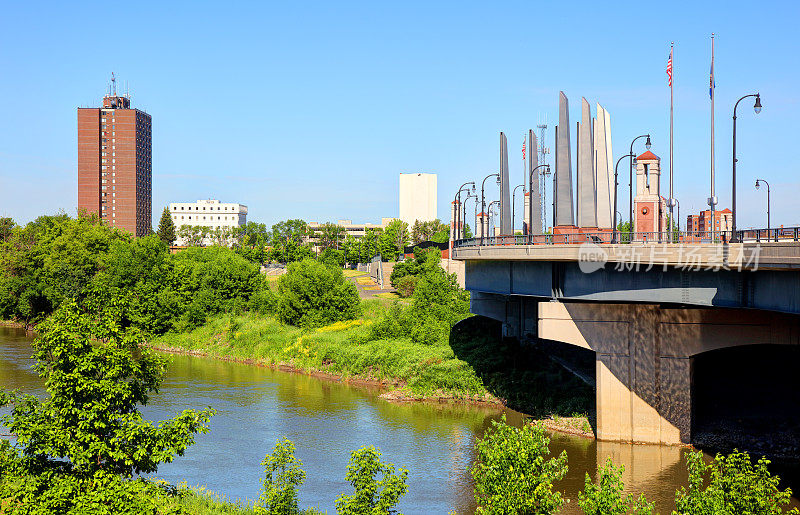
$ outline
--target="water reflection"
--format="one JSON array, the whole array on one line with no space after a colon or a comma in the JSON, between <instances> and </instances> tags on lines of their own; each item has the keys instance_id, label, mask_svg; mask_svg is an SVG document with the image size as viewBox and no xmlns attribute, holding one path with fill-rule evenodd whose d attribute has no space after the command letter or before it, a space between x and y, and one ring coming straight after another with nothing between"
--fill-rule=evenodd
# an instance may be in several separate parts
<instances>
[{"instance_id":1,"label":"water reflection","mask_svg":"<svg viewBox=\"0 0 800 515\"><path fill-rule=\"evenodd\" d=\"M171 362L161 390L144 410L146 416L155 420L171 417L183 409L213 406L217 411L208 434L199 436L186 455L160 468L157 476L174 483L186 481L191 485L204 485L233 499L256 498L263 472L259 462L283 435L294 441L308 477L300 492L301 504L335 512L334 501L339 494L350 490L344 478L350 452L365 445L377 445L386 460L409 469L409 492L398 508L404 513L473 513L474 507L469 469L475 458L474 441L503 412L497 409L447 404L395 404L379 399L374 389L352 387L303 375L214 360L184 356L170 356ZM661 513L670 513L676 488L687 483L681 448L671 447L617 444L554 433L550 447L556 454L565 449L569 457L569 473L557 487L573 500L562 513L579 513L577 498L587 472L594 477L596 470L609 456L617 464L625 464L625 489L637 495L643 491ZM41 383L31 369L29 338L23 332L0 327L0 385L5 389L19 388L30 393L42 393ZM505 411L510 424L522 424L521 413Z\"/></svg>"}]
</instances>

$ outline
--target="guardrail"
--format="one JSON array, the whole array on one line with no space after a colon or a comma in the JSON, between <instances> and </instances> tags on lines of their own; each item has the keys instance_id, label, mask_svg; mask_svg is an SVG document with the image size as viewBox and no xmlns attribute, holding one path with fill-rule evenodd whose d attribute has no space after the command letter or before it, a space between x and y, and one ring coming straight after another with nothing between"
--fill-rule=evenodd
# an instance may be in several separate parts
<instances>
[{"instance_id":1,"label":"guardrail","mask_svg":"<svg viewBox=\"0 0 800 515\"><path fill-rule=\"evenodd\" d=\"M562 245L591 243L603 244L690 243L726 243L731 241L731 231L697 231L627 232L618 232L614 235L611 230L596 232L573 232L561 234L488 236L483 238L477 237L454 241L453 248L477 246L530 245ZM772 229L749 229L737 231L738 240L744 242L761 242L800 241L800 227L791 227Z\"/></svg>"}]
</instances>

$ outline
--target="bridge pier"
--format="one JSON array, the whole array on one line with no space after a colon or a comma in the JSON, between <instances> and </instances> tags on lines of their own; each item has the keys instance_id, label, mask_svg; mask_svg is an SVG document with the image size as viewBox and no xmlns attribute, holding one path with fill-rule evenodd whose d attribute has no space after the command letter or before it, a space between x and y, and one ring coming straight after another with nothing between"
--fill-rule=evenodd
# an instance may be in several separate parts
<instances>
[{"instance_id":1,"label":"bridge pier","mask_svg":"<svg viewBox=\"0 0 800 515\"><path fill-rule=\"evenodd\" d=\"M692 356L707 351L742 345L765 344L800 344L800 324L796 316L745 309L713 309L669 308L658 305L540 302L539 307L538 326L540 338L563 342L592 350L596 353L596 382L597 438L603 440L671 444L690 443L692 436Z\"/></svg>"}]
</instances>

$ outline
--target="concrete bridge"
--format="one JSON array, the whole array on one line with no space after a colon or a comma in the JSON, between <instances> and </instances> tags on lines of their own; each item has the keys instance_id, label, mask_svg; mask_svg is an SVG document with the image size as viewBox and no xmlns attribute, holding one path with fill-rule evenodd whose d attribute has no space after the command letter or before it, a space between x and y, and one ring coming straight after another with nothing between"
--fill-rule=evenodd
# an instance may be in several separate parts
<instances>
[{"instance_id":1,"label":"concrete bridge","mask_svg":"<svg viewBox=\"0 0 800 515\"><path fill-rule=\"evenodd\" d=\"M465 262L465 288L471 292L471 311L503 322L504 336L557 341L595 352L597 438L603 440L674 444L692 442L694 403L693 379L695 358L708 352L745 346L800 346L800 241L753 241L742 243L646 243L612 244L590 238L583 244L536 243L528 237L505 237L455 242L452 257Z\"/></svg>"}]
</instances>

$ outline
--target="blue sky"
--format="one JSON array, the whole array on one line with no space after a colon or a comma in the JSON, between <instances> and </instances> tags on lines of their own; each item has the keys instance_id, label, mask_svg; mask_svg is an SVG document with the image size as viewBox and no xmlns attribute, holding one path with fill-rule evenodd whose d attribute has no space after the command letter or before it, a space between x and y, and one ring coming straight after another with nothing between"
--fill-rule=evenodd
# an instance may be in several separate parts
<instances>
[{"instance_id":1,"label":"blue sky","mask_svg":"<svg viewBox=\"0 0 800 515\"><path fill-rule=\"evenodd\" d=\"M772 184L772 224L800 225L800 162L796 156L800 107L797 24L800 8L796 2L607 2L505 2L502 6L469 2L365 2L361 3L229 2L42 3L33 1L5 4L0 23L0 214L22 222L62 209L74 215L77 201L76 107L98 105L112 73L130 86L133 105L153 115L153 213L156 223L164 204L210 197L249 205L249 219L270 224L282 219L378 221L398 214L398 173L423 171L439 174L439 217L449 219L448 206L459 184L497 171L499 131L507 133L514 184L524 178L520 151L523 135L545 116L551 128L557 121L558 90L564 90L570 101L572 132L579 117L581 96L603 105L611 114L614 159L625 153L634 135L651 132L654 152L663 158L662 192L666 192L669 148L669 90L665 73L670 41L675 41L675 186L682 216L705 207L709 186L710 104L708 94L711 31L716 33L716 185L721 207L730 206L731 110L737 97L760 90L764 110L756 117L749 99L740 105L738 125L739 227L766 226L765 191L752 188L756 176ZM620 198L627 198L627 176L620 179ZM553 147L553 132L549 129L547 145Z\"/></svg>"}]
</instances>

